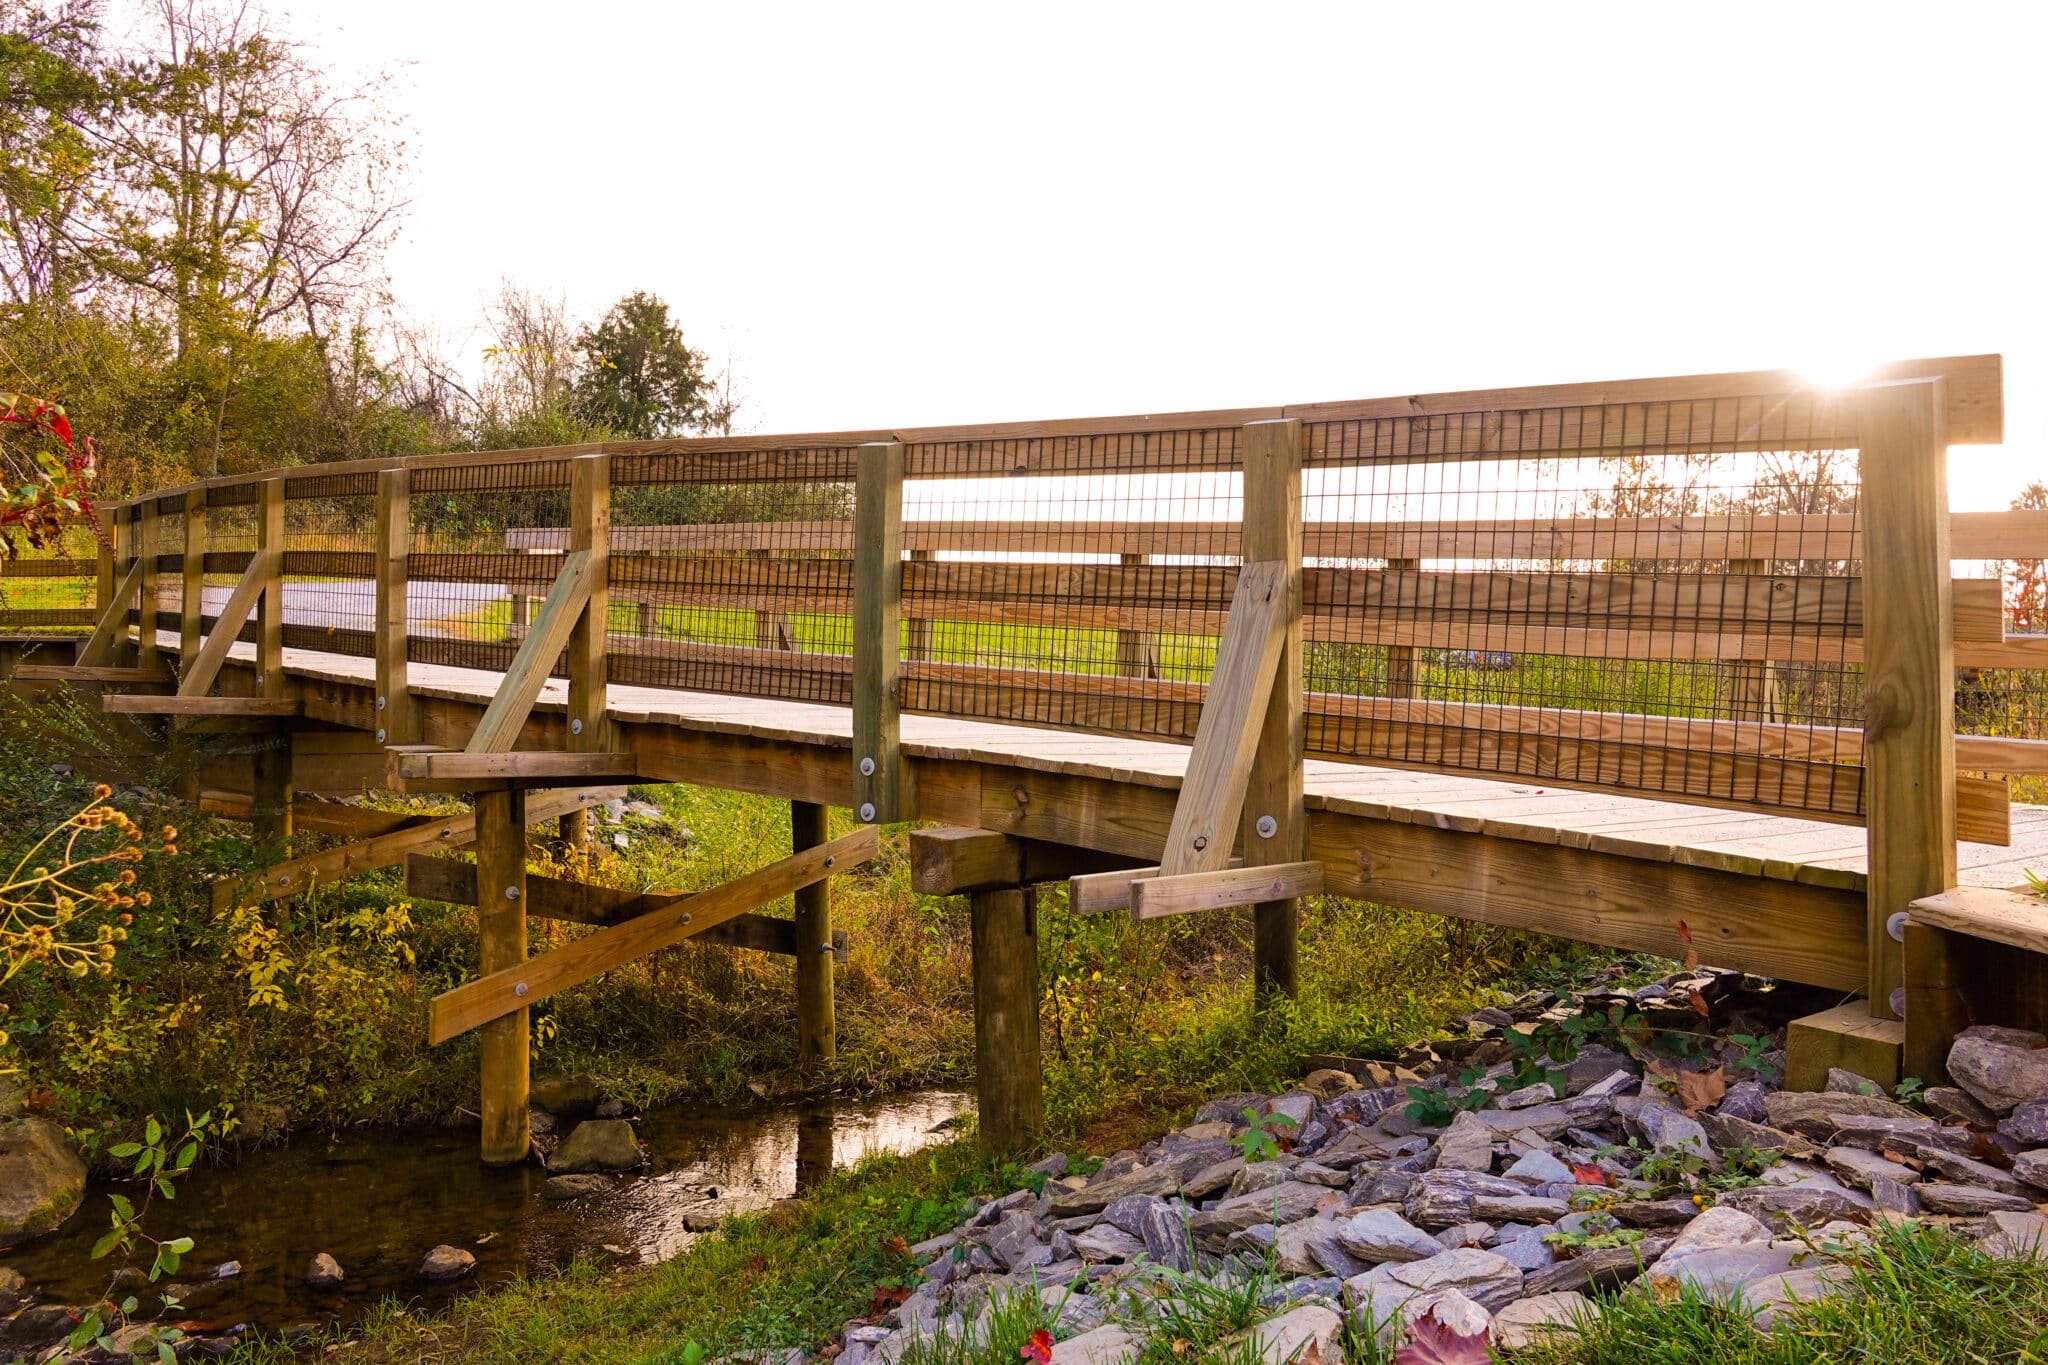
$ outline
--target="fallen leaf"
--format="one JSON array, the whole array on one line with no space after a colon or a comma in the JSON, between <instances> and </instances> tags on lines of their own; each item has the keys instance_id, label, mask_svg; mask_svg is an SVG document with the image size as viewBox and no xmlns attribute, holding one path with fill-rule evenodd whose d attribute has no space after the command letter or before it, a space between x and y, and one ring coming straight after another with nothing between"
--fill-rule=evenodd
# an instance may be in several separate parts
<instances>
[{"instance_id":1,"label":"fallen leaf","mask_svg":"<svg viewBox=\"0 0 2048 1365\"><path fill-rule=\"evenodd\" d=\"M1035 1361L1039 1365L1048 1365L1052 1354L1053 1339L1049 1331L1041 1328L1033 1332L1031 1340L1018 1351L1020 1359Z\"/></svg>"},{"instance_id":2,"label":"fallen leaf","mask_svg":"<svg viewBox=\"0 0 2048 1365\"><path fill-rule=\"evenodd\" d=\"M1474 1335L1462 1335L1438 1320L1433 1307L1409 1326L1410 1340L1393 1355L1393 1365L1491 1365L1492 1358L1488 1348L1490 1333L1484 1329Z\"/></svg>"},{"instance_id":3,"label":"fallen leaf","mask_svg":"<svg viewBox=\"0 0 2048 1365\"><path fill-rule=\"evenodd\" d=\"M1580 1185L1601 1186L1613 1186L1615 1182L1611 1173L1596 1165L1588 1163L1581 1163L1573 1167L1574 1180Z\"/></svg>"},{"instance_id":4,"label":"fallen leaf","mask_svg":"<svg viewBox=\"0 0 2048 1365\"><path fill-rule=\"evenodd\" d=\"M1323 1357L1319 1342L1312 1340L1307 1347L1296 1359L1295 1365L1323 1365Z\"/></svg>"},{"instance_id":5,"label":"fallen leaf","mask_svg":"<svg viewBox=\"0 0 2048 1365\"><path fill-rule=\"evenodd\" d=\"M874 1289L866 1316L871 1319L878 1318L891 1309L899 1306L909 1298L909 1291L902 1286L882 1285Z\"/></svg>"},{"instance_id":6,"label":"fallen leaf","mask_svg":"<svg viewBox=\"0 0 2048 1365\"><path fill-rule=\"evenodd\" d=\"M881 1240L880 1244L883 1250L899 1256L907 1256L909 1252L909 1245L904 1237L900 1233Z\"/></svg>"},{"instance_id":7,"label":"fallen leaf","mask_svg":"<svg viewBox=\"0 0 2048 1365\"><path fill-rule=\"evenodd\" d=\"M1676 922L1677 933L1680 940L1686 947L1684 963L1687 970L1696 970L1700 964L1691 929L1685 920L1681 919Z\"/></svg>"},{"instance_id":8,"label":"fallen leaf","mask_svg":"<svg viewBox=\"0 0 2048 1365\"><path fill-rule=\"evenodd\" d=\"M1688 988L1686 993L1688 1001L1695 1012L1703 1018L1710 1018L1711 1012L1709 1004L1701 992L1696 988Z\"/></svg>"},{"instance_id":9,"label":"fallen leaf","mask_svg":"<svg viewBox=\"0 0 2048 1365\"><path fill-rule=\"evenodd\" d=\"M1722 1068L1718 1066L1709 1071L1690 1071L1678 1073L1676 1084L1676 1097L1685 1115L1692 1116L1719 1103L1725 1097L1728 1087L1727 1078Z\"/></svg>"}]
</instances>

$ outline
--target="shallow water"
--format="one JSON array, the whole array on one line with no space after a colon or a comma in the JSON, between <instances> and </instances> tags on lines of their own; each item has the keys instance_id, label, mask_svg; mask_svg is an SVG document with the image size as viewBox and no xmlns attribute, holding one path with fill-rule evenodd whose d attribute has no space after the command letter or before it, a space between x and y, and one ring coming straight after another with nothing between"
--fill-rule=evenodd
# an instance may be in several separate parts
<instances>
[{"instance_id":1,"label":"shallow water","mask_svg":"<svg viewBox=\"0 0 2048 1365\"><path fill-rule=\"evenodd\" d=\"M563 1266L580 1255L616 1262L665 1260L694 1240L684 1218L759 1208L873 1152L908 1152L946 1139L946 1121L971 1108L971 1096L920 1091L879 1100L787 1108L749 1108L722 1115L679 1109L649 1111L636 1125L651 1162L607 1193L558 1204L539 1197L546 1173L533 1165L497 1170L480 1165L474 1130L354 1130L334 1137L308 1136L248 1154L231 1166L198 1170L180 1184L175 1201L152 1208L148 1227L155 1236L191 1235L197 1244L178 1278L196 1283L220 1262L240 1260L243 1271L216 1300L191 1302L186 1319L223 1328L239 1322L271 1331L299 1323L348 1324L388 1294L436 1305L461 1293ZM90 1246L107 1227L107 1185L95 1185L81 1209L57 1233L0 1253L0 1265L20 1270L43 1302L90 1303L105 1291L112 1262L90 1260ZM441 1242L468 1249L478 1258L475 1272L454 1286L431 1286L414 1278L424 1253ZM336 1291L314 1291L302 1283L310 1258L325 1250L343 1264L347 1281Z\"/></svg>"}]
</instances>

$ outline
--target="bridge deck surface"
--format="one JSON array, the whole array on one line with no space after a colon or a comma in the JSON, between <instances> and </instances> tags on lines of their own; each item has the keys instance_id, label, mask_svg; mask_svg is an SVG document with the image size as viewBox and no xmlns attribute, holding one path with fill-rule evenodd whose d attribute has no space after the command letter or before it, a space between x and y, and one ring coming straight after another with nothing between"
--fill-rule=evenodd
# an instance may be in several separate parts
<instances>
[{"instance_id":1,"label":"bridge deck surface","mask_svg":"<svg viewBox=\"0 0 2048 1365\"><path fill-rule=\"evenodd\" d=\"M1310 760L1303 773L1308 808L1368 818L1861 892L1867 855L1862 827L1505 780ZM981 762L1164 789L1178 788L1191 750L1183 745L1016 725L906 714L900 726L904 752L911 757ZM839 749L851 748L851 712L839 706L614 684L608 690L609 713L618 720ZM1958 844L1959 880L1965 886L2024 888L2028 868L2048 875L2048 807L2013 806L2011 846ZM480 704L496 693L502 674L414 663L409 674L412 693ZM298 676L359 685L374 682L374 661L352 656L287 648L286 670ZM566 683L551 679L540 696L539 710L566 705ZM254 646L237 644L232 657L253 663ZM174 653L177 639L165 635L162 644Z\"/></svg>"}]
</instances>

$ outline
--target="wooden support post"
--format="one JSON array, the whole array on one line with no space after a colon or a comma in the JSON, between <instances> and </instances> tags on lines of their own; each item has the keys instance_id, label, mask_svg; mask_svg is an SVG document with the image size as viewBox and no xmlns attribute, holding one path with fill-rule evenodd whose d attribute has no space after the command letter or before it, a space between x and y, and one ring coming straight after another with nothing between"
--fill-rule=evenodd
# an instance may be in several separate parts
<instances>
[{"instance_id":1,"label":"wooden support post","mask_svg":"<svg viewBox=\"0 0 2048 1365\"><path fill-rule=\"evenodd\" d=\"M512 590L509 595L509 603L510 615L508 633L509 637L514 640L522 639L531 622L531 608L532 598L524 592Z\"/></svg>"},{"instance_id":2,"label":"wooden support post","mask_svg":"<svg viewBox=\"0 0 2048 1365\"><path fill-rule=\"evenodd\" d=\"M273 475L259 484L258 563L269 563L258 610L259 632L257 662L261 695L268 697L286 696L289 683L283 668L285 509L283 476Z\"/></svg>"},{"instance_id":3,"label":"wooden support post","mask_svg":"<svg viewBox=\"0 0 2048 1365\"><path fill-rule=\"evenodd\" d=\"M117 581L113 640L106 660L117 666L136 666L136 651L128 636L128 614L139 586L140 561L136 552L138 506L131 506L116 510L113 517L114 557Z\"/></svg>"},{"instance_id":4,"label":"wooden support post","mask_svg":"<svg viewBox=\"0 0 2048 1365\"><path fill-rule=\"evenodd\" d=\"M1303 761L1305 738L1301 592L1303 561L1302 498L1303 429L1297 419L1248 423L1244 433L1244 508L1242 551L1244 563L1277 562L1285 566L1284 636L1240 815L1240 843L1246 867L1297 863L1306 858L1308 829L1303 796ZM1298 899L1284 898L1254 905L1254 990L1259 999L1295 994L1297 985Z\"/></svg>"},{"instance_id":5,"label":"wooden support post","mask_svg":"<svg viewBox=\"0 0 2048 1365\"><path fill-rule=\"evenodd\" d=\"M580 752L605 751L613 747L606 718L607 682L606 656L609 616L609 554L611 503L609 455L600 453L578 457L572 464L570 552L586 552L590 564L588 597L569 637L567 652L568 681L569 749Z\"/></svg>"},{"instance_id":6,"label":"wooden support post","mask_svg":"<svg viewBox=\"0 0 2048 1365\"><path fill-rule=\"evenodd\" d=\"M528 956L525 905L526 853L524 792L479 792L474 800L477 826L480 964L483 976L524 965ZM529 1086L529 1010L522 1006L481 1026L481 1072L482 1160L497 1164L524 1161L530 1146L527 1109Z\"/></svg>"},{"instance_id":7,"label":"wooden support post","mask_svg":"<svg viewBox=\"0 0 2048 1365\"><path fill-rule=\"evenodd\" d=\"M293 837L295 788L291 734L290 730L278 729L262 736L253 756L254 775L253 796L253 832L258 842L271 846L287 843Z\"/></svg>"},{"instance_id":8,"label":"wooden support post","mask_svg":"<svg viewBox=\"0 0 2048 1365\"><path fill-rule=\"evenodd\" d=\"M203 626L205 570L204 562L207 540L207 505L205 488L197 488L186 492L184 507L184 539L181 582L179 673L181 680L192 668L200 651Z\"/></svg>"},{"instance_id":9,"label":"wooden support post","mask_svg":"<svg viewBox=\"0 0 2048 1365\"><path fill-rule=\"evenodd\" d=\"M1413 699L1416 695L1416 664L1417 652L1414 646L1386 646L1387 672L1387 697L1401 699ZM1386 571L1419 571L1423 561L1418 557L1394 557L1386 560Z\"/></svg>"},{"instance_id":10,"label":"wooden support post","mask_svg":"<svg viewBox=\"0 0 2048 1365\"><path fill-rule=\"evenodd\" d=\"M796 999L799 1037L798 1060L805 1065L833 1058L836 1054L833 939L829 880L820 880L795 890ZM795 800L791 802L792 852L799 853L828 841L826 806Z\"/></svg>"},{"instance_id":11,"label":"wooden support post","mask_svg":"<svg viewBox=\"0 0 2048 1365\"><path fill-rule=\"evenodd\" d=\"M853 802L858 819L881 824L909 818L915 805L906 792L900 757L898 695L901 655L902 528L901 523L904 447L899 443L870 443L859 447L856 480L855 537L855 599L852 623L853 672L852 676Z\"/></svg>"},{"instance_id":12,"label":"wooden support post","mask_svg":"<svg viewBox=\"0 0 2048 1365\"><path fill-rule=\"evenodd\" d=\"M1117 634L1116 657L1116 674L1121 677L1148 679L1156 679L1161 675L1157 638L1148 632L1133 630L1119 630ZM1141 566L1149 562L1146 554L1123 553L1119 556L1121 564Z\"/></svg>"},{"instance_id":13,"label":"wooden support post","mask_svg":"<svg viewBox=\"0 0 2048 1365\"><path fill-rule=\"evenodd\" d=\"M656 603L650 598L641 598L637 604L636 635L642 638L652 637L657 634L656 621Z\"/></svg>"},{"instance_id":14,"label":"wooden support post","mask_svg":"<svg viewBox=\"0 0 2048 1365\"><path fill-rule=\"evenodd\" d=\"M117 522L115 511L101 508L95 515L97 524L96 549L97 554L95 608L102 615L113 603L118 577L115 565L115 538Z\"/></svg>"},{"instance_id":15,"label":"wooden support post","mask_svg":"<svg viewBox=\"0 0 2048 1365\"><path fill-rule=\"evenodd\" d=\"M409 496L409 470L398 467L379 471L376 491L374 644L376 659L377 740L381 744L414 744L420 739L417 712L409 687L408 618L409 614L408 560L410 543Z\"/></svg>"},{"instance_id":16,"label":"wooden support post","mask_svg":"<svg viewBox=\"0 0 2048 1365\"><path fill-rule=\"evenodd\" d=\"M990 1151L1002 1152L1026 1147L1043 1128L1043 1096L1040 1049L1036 918L1031 889L1005 888L970 892L977 1088L981 1144Z\"/></svg>"},{"instance_id":17,"label":"wooden support post","mask_svg":"<svg viewBox=\"0 0 2048 1365\"><path fill-rule=\"evenodd\" d=\"M1889 927L1918 898L1946 891L1956 883L1956 777L1953 726L1954 651L1946 463L1945 386L1940 379L1896 381L1865 386L1858 404L1865 633L1865 761L1869 851L1867 880L1868 1006L1876 1018L1897 1018L1894 992L1903 989L1903 945ZM1924 1081L1935 1081L1947 1044L1907 1016L1909 1062Z\"/></svg>"},{"instance_id":18,"label":"wooden support post","mask_svg":"<svg viewBox=\"0 0 2048 1365\"><path fill-rule=\"evenodd\" d=\"M159 512L156 497L148 496L139 504L136 534L136 547L142 570L139 580L136 666L153 671L161 668L156 618L159 604L159 557L161 544Z\"/></svg>"}]
</instances>

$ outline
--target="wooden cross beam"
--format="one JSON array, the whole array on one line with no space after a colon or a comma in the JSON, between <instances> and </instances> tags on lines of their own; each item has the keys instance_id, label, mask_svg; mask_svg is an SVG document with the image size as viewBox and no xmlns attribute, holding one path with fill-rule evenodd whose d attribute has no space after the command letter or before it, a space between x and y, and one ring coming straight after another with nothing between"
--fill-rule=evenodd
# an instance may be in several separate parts
<instances>
[{"instance_id":1,"label":"wooden cross beam","mask_svg":"<svg viewBox=\"0 0 2048 1365\"><path fill-rule=\"evenodd\" d=\"M86 642L79 648L76 658L78 664L89 666L106 664L111 657L115 644L125 636L128 614L139 590L144 571L143 562L136 560L131 562L115 586L111 600L103 610Z\"/></svg>"},{"instance_id":2,"label":"wooden cross beam","mask_svg":"<svg viewBox=\"0 0 2048 1365\"><path fill-rule=\"evenodd\" d=\"M568 642L606 568L606 561L584 550L567 554L538 617L503 676L500 685L466 748L469 753L507 752L515 744L554 665Z\"/></svg>"},{"instance_id":3,"label":"wooden cross beam","mask_svg":"<svg viewBox=\"0 0 2048 1365\"><path fill-rule=\"evenodd\" d=\"M523 901L528 916L604 926L623 923L674 904L689 893L658 891L638 893L528 873ZM696 935L697 942L791 956L830 951L837 961L844 963L848 940L844 930L833 931L830 943L800 944L795 921L745 913ZM410 896L464 905L477 905L477 865L454 858L412 853L406 857L405 892Z\"/></svg>"},{"instance_id":4,"label":"wooden cross beam","mask_svg":"<svg viewBox=\"0 0 2048 1365\"><path fill-rule=\"evenodd\" d=\"M458 792L505 788L515 783L528 787L627 783L639 777L638 759L631 753L536 751L478 753L416 746L394 746L387 751L387 781L392 789L405 792L442 791Z\"/></svg>"},{"instance_id":5,"label":"wooden cross beam","mask_svg":"<svg viewBox=\"0 0 2048 1365\"><path fill-rule=\"evenodd\" d=\"M561 949L493 973L435 997L431 1007L429 1037L436 1044L531 1005L615 967L690 938L801 888L865 862L879 853L879 835L875 826L864 826L848 835L813 847L716 888L674 900L662 908L601 931Z\"/></svg>"},{"instance_id":6,"label":"wooden cross beam","mask_svg":"<svg viewBox=\"0 0 2048 1365\"><path fill-rule=\"evenodd\" d=\"M254 879L228 878L213 885L212 906L219 911L239 904L255 904L308 890L313 886L401 862L407 854L430 848L449 850L470 846L476 839L476 817L473 812L437 819L276 865ZM526 804L529 822L536 823L625 795L622 787L567 789L538 796Z\"/></svg>"}]
</instances>

